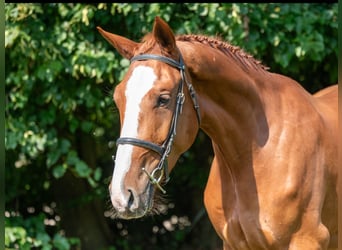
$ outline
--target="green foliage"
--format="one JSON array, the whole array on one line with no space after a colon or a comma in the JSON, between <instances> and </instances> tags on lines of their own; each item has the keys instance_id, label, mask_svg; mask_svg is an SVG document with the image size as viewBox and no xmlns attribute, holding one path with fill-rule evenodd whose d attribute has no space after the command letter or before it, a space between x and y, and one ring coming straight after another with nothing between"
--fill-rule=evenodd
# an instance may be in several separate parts
<instances>
[{"instance_id":1,"label":"green foliage","mask_svg":"<svg viewBox=\"0 0 342 250\"><path fill-rule=\"evenodd\" d=\"M73 171L78 177L91 179L92 170L80 159L75 146L74 133L89 133L111 123L104 118L112 115L106 107L110 107L113 103L109 95L103 93L103 88L112 89L103 83L102 89L96 84L104 81L113 83L112 73L114 66L111 61L114 55L94 43L94 32L89 33L88 27L89 23L88 17L93 16L94 6L52 4L45 6L41 4L6 4L6 95L7 99L6 116L6 150L16 150L26 161L11 158L12 162L23 166L32 161L45 161L48 169L52 169L53 176L60 179L67 170Z\"/></svg>"},{"instance_id":2,"label":"green foliage","mask_svg":"<svg viewBox=\"0 0 342 250\"><path fill-rule=\"evenodd\" d=\"M23 216L6 218L6 247L24 249L31 244L42 249L68 249L73 245L79 246L77 240L63 236L60 232L58 223L48 232L43 222L45 216L26 214L27 207L34 207L37 211L41 210L41 204L54 201L52 184L64 178L68 173L75 177L86 181L90 191L85 197L76 197L84 200L106 199L108 179L112 171L111 156L115 150L113 140L119 133L119 119L111 97L114 86L121 80L127 69L129 62L121 57L96 31L97 26L137 41L151 29L155 16L160 16L170 24L176 34L197 33L213 36L218 36L234 45L239 46L260 60L274 72L290 76L299 82L311 92L337 82L337 4L302 4L198 3L171 4L167 3L112 3L86 4L72 3L60 4L48 3L44 4L30 3L23 4L5 3L5 12L6 108L5 137L6 155L6 211L19 212ZM211 154L210 143L201 134L193 147L179 161L180 167L175 169L167 191L174 197L179 208L171 211L179 214L186 210L191 220L197 214L198 207L189 208L188 196L202 192L206 181ZM161 225L167 218L162 216L159 222L156 218L138 226L130 222L123 222L123 229L111 224L113 230L119 237L111 249L141 249L146 244L159 246L167 242L174 242L170 249L178 249L187 241L189 232L181 228L177 231L168 231ZM141 227L147 228L158 227L158 233L152 233L150 229L142 231ZM184 188L190 195L180 198L177 193L184 193ZM141 238L130 238L130 234L141 234ZM194 248L204 243L192 241Z\"/></svg>"},{"instance_id":3,"label":"green foliage","mask_svg":"<svg viewBox=\"0 0 342 250\"><path fill-rule=\"evenodd\" d=\"M55 234L51 237L46 231L44 223L44 220L46 220L46 216L44 214L40 214L24 220L21 216L6 217L5 222L5 250L15 249L28 250L33 248L35 249L50 250L54 249L59 250L69 250L72 246L74 250L79 247L80 243L79 239L73 238L67 238L59 232Z\"/></svg>"}]
</instances>

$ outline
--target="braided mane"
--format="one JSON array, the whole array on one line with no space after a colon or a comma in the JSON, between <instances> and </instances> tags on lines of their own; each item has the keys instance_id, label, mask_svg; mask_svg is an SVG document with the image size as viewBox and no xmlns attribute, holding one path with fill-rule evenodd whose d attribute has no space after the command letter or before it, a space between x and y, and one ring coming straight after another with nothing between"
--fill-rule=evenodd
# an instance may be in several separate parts
<instances>
[{"instance_id":1,"label":"braided mane","mask_svg":"<svg viewBox=\"0 0 342 250\"><path fill-rule=\"evenodd\" d=\"M254 67L256 69L261 69L266 70L270 69L268 67L263 65L259 60L257 60L251 55L245 52L240 48L227 43L218 38L211 38L206 36L200 35L178 35L175 40L181 41L192 42L190 43L197 42L207 45L211 47L219 50L224 53L224 54L229 56L232 57L239 62L244 66L250 67Z\"/></svg>"}]
</instances>

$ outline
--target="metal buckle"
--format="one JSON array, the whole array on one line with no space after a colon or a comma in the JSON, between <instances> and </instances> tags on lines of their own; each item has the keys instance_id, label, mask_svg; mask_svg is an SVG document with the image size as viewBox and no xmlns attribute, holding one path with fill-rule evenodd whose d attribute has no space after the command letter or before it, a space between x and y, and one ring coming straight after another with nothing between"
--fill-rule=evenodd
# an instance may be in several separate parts
<instances>
[{"instance_id":1,"label":"metal buckle","mask_svg":"<svg viewBox=\"0 0 342 250\"><path fill-rule=\"evenodd\" d=\"M164 169L160 168L155 168L150 175L150 173L148 173L148 171L144 168L142 168L142 172L143 170L148 177L149 177L151 184L156 185L159 190L164 194L166 193L166 190L162 188L160 184L159 183L162 179L164 175L162 170ZM154 175L158 172L156 171L160 171L160 175L157 179Z\"/></svg>"}]
</instances>

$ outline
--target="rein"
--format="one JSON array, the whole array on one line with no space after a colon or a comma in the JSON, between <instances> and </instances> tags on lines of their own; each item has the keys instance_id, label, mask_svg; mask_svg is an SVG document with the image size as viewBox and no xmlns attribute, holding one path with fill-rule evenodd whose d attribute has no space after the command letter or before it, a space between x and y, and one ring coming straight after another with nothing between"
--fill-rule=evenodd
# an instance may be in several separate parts
<instances>
[{"instance_id":1,"label":"rein","mask_svg":"<svg viewBox=\"0 0 342 250\"><path fill-rule=\"evenodd\" d=\"M178 89L176 106L174 111L172 120L168 135L165 141L161 146L152 142L147 141L135 138L127 137L121 137L117 139L116 144L128 144L145 148L149 149L157 153L161 156L160 160L156 168L150 173L144 168L142 168L142 171L147 174L152 184L157 186L163 193L167 192L161 187L160 183L164 175L166 184L169 180L168 166L167 159L171 150L176 132L177 128L177 124L179 116L182 112L182 110L185 99L183 88L185 82L188 88L194 107L197 117L199 125L201 121L199 106L195 91L192 84L187 81L185 75L185 65L183 59L181 55L180 56L179 62L167 57L153 54L143 54L131 58L130 62L133 63L134 61L155 60L163 62L171 66L176 68L180 70L181 80Z\"/></svg>"}]
</instances>

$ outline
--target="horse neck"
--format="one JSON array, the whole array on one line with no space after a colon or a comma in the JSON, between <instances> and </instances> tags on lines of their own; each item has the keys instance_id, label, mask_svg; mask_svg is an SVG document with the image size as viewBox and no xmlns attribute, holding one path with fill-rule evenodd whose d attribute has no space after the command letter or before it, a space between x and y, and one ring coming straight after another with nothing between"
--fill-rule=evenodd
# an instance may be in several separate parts
<instances>
[{"instance_id":1,"label":"horse neck","mask_svg":"<svg viewBox=\"0 0 342 250\"><path fill-rule=\"evenodd\" d=\"M261 70L255 70L251 65L249 71L244 69L231 58L214 49L201 47L197 48L186 43L186 48L181 49L191 76L195 89L198 94L202 118L201 128L212 140L217 149L224 152L225 161L229 161L228 165L243 164L242 160L251 160L240 156L245 155L251 155L252 151L258 146L265 144L268 136L268 127L265 115L260 88L262 88L257 83L261 77L266 77L267 73ZM215 151L215 156L219 153ZM248 166L249 162L244 163Z\"/></svg>"}]
</instances>

